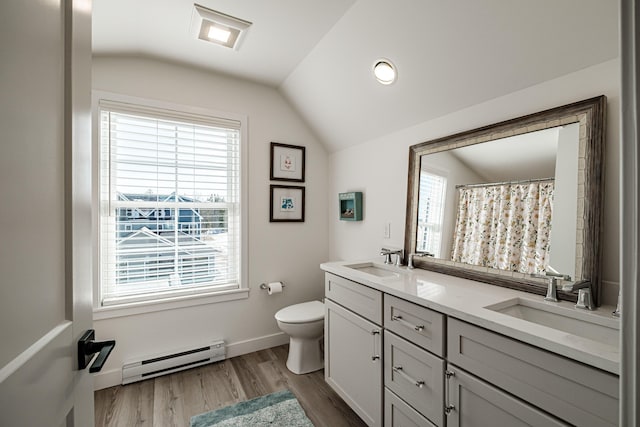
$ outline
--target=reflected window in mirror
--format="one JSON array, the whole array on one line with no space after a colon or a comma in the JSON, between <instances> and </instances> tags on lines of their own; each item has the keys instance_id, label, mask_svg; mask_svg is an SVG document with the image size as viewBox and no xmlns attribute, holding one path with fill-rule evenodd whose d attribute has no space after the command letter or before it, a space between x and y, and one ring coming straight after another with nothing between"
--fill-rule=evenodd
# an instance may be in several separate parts
<instances>
[{"instance_id":1,"label":"reflected window in mirror","mask_svg":"<svg viewBox=\"0 0 640 427\"><path fill-rule=\"evenodd\" d=\"M442 249L444 217L446 194L447 179L445 173L426 168L421 171L420 178L420 188L418 214L417 237L417 244L416 251L428 253L440 258Z\"/></svg>"}]
</instances>

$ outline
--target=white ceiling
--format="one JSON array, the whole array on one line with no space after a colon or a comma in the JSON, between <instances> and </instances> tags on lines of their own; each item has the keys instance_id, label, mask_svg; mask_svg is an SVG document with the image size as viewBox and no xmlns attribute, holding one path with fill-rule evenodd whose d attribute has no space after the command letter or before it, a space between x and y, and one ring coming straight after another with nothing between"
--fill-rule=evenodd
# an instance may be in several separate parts
<instances>
[{"instance_id":1,"label":"white ceiling","mask_svg":"<svg viewBox=\"0 0 640 427\"><path fill-rule=\"evenodd\" d=\"M200 67L277 87L298 110L329 150L334 151L371 139L618 57L618 2L607 0L546 0L524 1L502 0L322 0L199 0L204 6L253 22L240 50L236 52L192 38L189 32L193 2L186 0L94 0L93 41L95 55L136 55L156 57ZM392 59L399 71L398 81L390 86L378 85L371 76L371 66L380 56Z\"/></svg>"},{"instance_id":2,"label":"white ceiling","mask_svg":"<svg viewBox=\"0 0 640 427\"><path fill-rule=\"evenodd\" d=\"M342 16L355 0L323 0L318 2L306 0L127 0L93 0L93 52L98 55L144 55L186 64L240 77L273 86L278 87L290 73ZM194 3L248 21L252 23L238 51L236 51L193 38L190 31Z\"/></svg>"},{"instance_id":3,"label":"white ceiling","mask_svg":"<svg viewBox=\"0 0 640 427\"><path fill-rule=\"evenodd\" d=\"M556 127L491 141L479 144L456 148L450 152L474 172L484 178L486 182L497 182L555 177L556 157L558 147L559 127ZM574 124L570 126L578 126Z\"/></svg>"}]
</instances>

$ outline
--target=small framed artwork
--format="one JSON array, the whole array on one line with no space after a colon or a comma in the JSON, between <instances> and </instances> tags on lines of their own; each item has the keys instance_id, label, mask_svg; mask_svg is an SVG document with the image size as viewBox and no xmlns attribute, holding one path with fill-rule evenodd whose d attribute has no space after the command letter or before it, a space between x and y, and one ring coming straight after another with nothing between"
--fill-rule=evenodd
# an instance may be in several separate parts
<instances>
[{"instance_id":1,"label":"small framed artwork","mask_svg":"<svg viewBox=\"0 0 640 427\"><path fill-rule=\"evenodd\" d=\"M304 222L305 208L305 187L276 185L270 185L270 222Z\"/></svg>"},{"instance_id":2,"label":"small framed artwork","mask_svg":"<svg viewBox=\"0 0 640 427\"><path fill-rule=\"evenodd\" d=\"M306 147L271 142L271 152L270 179L274 180L282 181L305 182L305 151Z\"/></svg>"}]
</instances>

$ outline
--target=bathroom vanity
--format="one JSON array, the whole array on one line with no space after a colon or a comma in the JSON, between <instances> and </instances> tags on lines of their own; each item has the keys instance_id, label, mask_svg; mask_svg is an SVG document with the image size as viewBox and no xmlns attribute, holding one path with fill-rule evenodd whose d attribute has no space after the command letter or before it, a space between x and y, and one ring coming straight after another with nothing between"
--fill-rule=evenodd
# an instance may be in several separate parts
<instances>
[{"instance_id":1,"label":"bathroom vanity","mask_svg":"<svg viewBox=\"0 0 640 427\"><path fill-rule=\"evenodd\" d=\"M572 302L546 302L540 296L435 272L373 262L333 262L320 265L325 272L325 379L332 387L369 426L511 426L528 425L551 426L618 426L619 320L611 316L612 308L602 307L593 312L575 309Z\"/></svg>"}]
</instances>

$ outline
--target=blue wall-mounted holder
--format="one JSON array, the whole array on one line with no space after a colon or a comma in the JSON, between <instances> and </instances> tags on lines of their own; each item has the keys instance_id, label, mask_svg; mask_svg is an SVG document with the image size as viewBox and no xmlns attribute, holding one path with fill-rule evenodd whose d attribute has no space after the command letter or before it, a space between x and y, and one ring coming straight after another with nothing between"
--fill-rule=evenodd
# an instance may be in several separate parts
<instances>
[{"instance_id":1,"label":"blue wall-mounted holder","mask_svg":"<svg viewBox=\"0 0 640 427\"><path fill-rule=\"evenodd\" d=\"M362 221L362 192L348 192L346 193L339 193L339 198L340 220L349 221Z\"/></svg>"}]
</instances>

